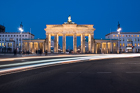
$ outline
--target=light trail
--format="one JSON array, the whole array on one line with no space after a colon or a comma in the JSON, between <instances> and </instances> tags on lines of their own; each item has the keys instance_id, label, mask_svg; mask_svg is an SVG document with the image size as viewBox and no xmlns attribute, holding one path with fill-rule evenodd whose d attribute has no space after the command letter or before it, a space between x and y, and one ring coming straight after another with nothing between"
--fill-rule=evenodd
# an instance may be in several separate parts
<instances>
[{"instance_id":1,"label":"light trail","mask_svg":"<svg viewBox=\"0 0 140 93\"><path fill-rule=\"evenodd\" d=\"M126 57L127 58L132 57L136 57L140 56L140 54L101 54L99 55L93 55L95 56L91 55L93 56L89 55L89 56L86 55L82 57L76 57L74 56L76 55L72 55L75 57L70 58L61 58L42 60L34 61L30 61L22 63L16 63L12 64L0 65L0 69L1 67L0 71L0 75L6 75L6 73L9 74L7 73L18 72L21 70L23 71L24 69L27 70L31 70L31 69L40 67L44 66L48 66L60 64L72 63L77 62L89 60L99 60L103 59L118 58L122 58ZM5 68L2 67L7 67Z\"/></svg>"},{"instance_id":2,"label":"light trail","mask_svg":"<svg viewBox=\"0 0 140 93\"><path fill-rule=\"evenodd\" d=\"M50 56L38 56L26 57L22 57L14 58L10 58L0 59L0 62L6 61L17 60L29 59L33 59L44 58L53 58L66 57L72 57L85 56L90 56L90 53L89 55L87 54L85 55L64 55ZM93 55L93 54L92 53L92 55Z\"/></svg>"}]
</instances>

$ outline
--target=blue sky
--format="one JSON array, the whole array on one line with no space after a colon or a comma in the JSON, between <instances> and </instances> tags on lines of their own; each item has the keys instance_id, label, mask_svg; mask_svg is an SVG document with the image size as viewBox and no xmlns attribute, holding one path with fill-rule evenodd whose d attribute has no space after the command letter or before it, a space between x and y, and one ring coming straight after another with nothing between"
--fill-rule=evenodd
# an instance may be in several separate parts
<instances>
[{"instance_id":1,"label":"blue sky","mask_svg":"<svg viewBox=\"0 0 140 93\"><path fill-rule=\"evenodd\" d=\"M135 32L140 31L140 0L1 0L0 3L0 11L1 9L0 16L0 24L4 25L6 28L6 32L18 32L18 28L21 22L22 22L24 27L24 31L27 32L32 28L32 32L35 36L35 38L45 38L45 33L44 29L46 26L46 24L62 24L67 21L67 18L70 14L72 17L72 21L76 22L78 24L94 24L94 28L96 29L94 35L95 38L105 38L105 35L111 31L116 31L118 22L119 20L122 31L123 32ZM72 37L68 37L67 40L67 49L69 45L72 49ZM62 38L60 38L60 45L62 45ZM80 45L80 38L78 38L78 45Z\"/></svg>"}]
</instances>

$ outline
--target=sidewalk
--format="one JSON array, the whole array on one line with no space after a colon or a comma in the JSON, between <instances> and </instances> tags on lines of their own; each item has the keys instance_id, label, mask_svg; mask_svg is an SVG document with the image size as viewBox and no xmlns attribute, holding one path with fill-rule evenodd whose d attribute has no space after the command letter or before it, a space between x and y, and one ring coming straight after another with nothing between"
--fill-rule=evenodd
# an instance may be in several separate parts
<instances>
[{"instance_id":1,"label":"sidewalk","mask_svg":"<svg viewBox=\"0 0 140 93\"><path fill-rule=\"evenodd\" d=\"M0 54L0 59L8 58L12 58L23 57L28 57L41 56L45 56L45 54L40 54L42 55L38 54L16 54L18 55L10 54ZM64 55L70 55L68 54L47 54L47 56L51 56Z\"/></svg>"},{"instance_id":2,"label":"sidewalk","mask_svg":"<svg viewBox=\"0 0 140 93\"><path fill-rule=\"evenodd\" d=\"M11 54L0 54L0 59L7 58L11 58L20 57L33 56L39 56L36 54L25 54L27 55L23 54L15 54L17 55Z\"/></svg>"}]
</instances>

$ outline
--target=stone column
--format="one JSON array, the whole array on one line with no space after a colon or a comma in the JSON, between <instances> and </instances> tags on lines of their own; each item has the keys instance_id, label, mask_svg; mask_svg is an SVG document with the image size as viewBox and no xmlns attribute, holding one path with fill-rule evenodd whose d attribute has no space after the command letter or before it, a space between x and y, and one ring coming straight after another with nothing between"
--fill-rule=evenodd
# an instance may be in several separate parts
<instances>
[{"instance_id":1,"label":"stone column","mask_svg":"<svg viewBox=\"0 0 140 93\"><path fill-rule=\"evenodd\" d=\"M59 37L58 34L55 34L54 39L54 53L58 53L58 41Z\"/></svg>"},{"instance_id":2,"label":"stone column","mask_svg":"<svg viewBox=\"0 0 140 93\"><path fill-rule=\"evenodd\" d=\"M67 35L63 34L63 53L66 53L66 36Z\"/></svg>"},{"instance_id":3,"label":"stone column","mask_svg":"<svg viewBox=\"0 0 140 93\"><path fill-rule=\"evenodd\" d=\"M34 41L33 43L32 50L33 54L35 50L34 49Z\"/></svg>"},{"instance_id":4,"label":"stone column","mask_svg":"<svg viewBox=\"0 0 140 93\"><path fill-rule=\"evenodd\" d=\"M48 46L49 38L49 34L46 34L45 45L45 50L49 51L48 50Z\"/></svg>"},{"instance_id":5,"label":"stone column","mask_svg":"<svg viewBox=\"0 0 140 93\"><path fill-rule=\"evenodd\" d=\"M84 53L85 53L85 35L83 34L81 34L81 52Z\"/></svg>"},{"instance_id":6,"label":"stone column","mask_svg":"<svg viewBox=\"0 0 140 93\"><path fill-rule=\"evenodd\" d=\"M26 48L24 47L25 45L23 41L23 47L22 47L22 51L25 50L24 48ZM15 49L16 49L16 45L15 45ZM15 44L17 44L15 43Z\"/></svg>"},{"instance_id":7,"label":"stone column","mask_svg":"<svg viewBox=\"0 0 140 93\"><path fill-rule=\"evenodd\" d=\"M29 41L27 44L27 49L29 52Z\"/></svg>"},{"instance_id":8,"label":"stone column","mask_svg":"<svg viewBox=\"0 0 140 93\"><path fill-rule=\"evenodd\" d=\"M42 49L43 47L42 52L43 54L44 52L44 41L42 44Z\"/></svg>"},{"instance_id":9,"label":"stone column","mask_svg":"<svg viewBox=\"0 0 140 93\"><path fill-rule=\"evenodd\" d=\"M94 38L92 33L91 36L91 51L89 52L94 53L95 49L95 43Z\"/></svg>"},{"instance_id":10,"label":"stone column","mask_svg":"<svg viewBox=\"0 0 140 93\"><path fill-rule=\"evenodd\" d=\"M96 42L94 46L95 46L95 52L97 55L98 51L97 53L98 49L97 44Z\"/></svg>"},{"instance_id":11,"label":"stone column","mask_svg":"<svg viewBox=\"0 0 140 93\"><path fill-rule=\"evenodd\" d=\"M38 42L38 50L40 50L40 42Z\"/></svg>"},{"instance_id":12,"label":"stone column","mask_svg":"<svg viewBox=\"0 0 140 93\"><path fill-rule=\"evenodd\" d=\"M110 42L110 52L112 52L112 42Z\"/></svg>"},{"instance_id":13,"label":"stone column","mask_svg":"<svg viewBox=\"0 0 140 93\"><path fill-rule=\"evenodd\" d=\"M114 47L113 49L114 45L112 41L112 54L114 51Z\"/></svg>"},{"instance_id":14,"label":"stone column","mask_svg":"<svg viewBox=\"0 0 140 93\"><path fill-rule=\"evenodd\" d=\"M46 34L45 46L45 50L49 51L47 52L50 53L50 49L48 48L50 48L49 43L50 38L51 38L50 34Z\"/></svg>"},{"instance_id":15,"label":"stone column","mask_svg":"<svg viewBox=\"0 0 140 93\"><path fill-rule=\"evenodd\" d=\"M89 50L91 54L91 34L89 34L88 37L88 52Z\"/></svg>"},{"instance_id":16,"label":"stone column","mask_svg":"<svg viewBox=\"0 0 140 93\"><path fill-rule=\"evenodd\" d=\"M48 34L48 39L46 41L49 43L47 44L48 48L47 46L48 53L51 53L51 34Z\"/></svg>"},{"instance_id":17,"label":"stone column","mask_svg":"<svg viewBox=\"0 0 140 93\"><path fill-rule=\"evenodd\" d=\"M101 54L103 52L102 45L102 41L100 45L101 49Z\"/></svg>"},{"instance_id":18,"label":"stone column","mask_svg":"<svg viewBox=\"0 0 140 93\"><path fill-rule=\"evenodd\" d=\"M74 53L77 53L77 37L75 33L73 36L73 49Z\"/></svg>"},{"instance_id":19,"label":"stone column","mask_svg":"<svg viewBox=\"0 0 140 93\"><path fill-rule=\"evenodd\" d=\"M118 55L119 54L120 48L119 42L116 42L116 47Z\"/></svg>"},{"instance_id":20,"label":"stone column","mask_svg":"<svg viewBox=\"0 0 140 93\"><path fill-rule=\"evenodd\" d=\"M108 55L108 42L106 42L106 52Z\"/></svg>"}]
</instances>

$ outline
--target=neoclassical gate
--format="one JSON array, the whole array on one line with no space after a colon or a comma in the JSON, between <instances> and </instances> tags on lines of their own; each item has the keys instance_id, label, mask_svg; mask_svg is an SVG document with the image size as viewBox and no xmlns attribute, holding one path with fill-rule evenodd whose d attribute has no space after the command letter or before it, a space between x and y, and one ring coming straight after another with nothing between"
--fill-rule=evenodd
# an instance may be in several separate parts
<instances>
[{"instance_id":1,"label":"neoclassical gate","mask_svg":"<svg viewBox=\"0 0 140 93\"><path fill-rule=\"evenodd\" d=\"M93 25L81 25L75 24L73 21L72 23L71 16L69 16L68 19L68 21L61 25L46 25L46 28L44 29L46 32L45 50L47 50L49 54L51 51L51 36L54 36L54 53L58 53L58 48L59 36L63 36L63 51L65 54L66 50L66 36L73 36L73 50L75 54L77 51L77 36L81 36L81 52L84 53L85 53L85 36L88 36L88 50L92 53L94 53L94 40L93 35L94 37L94 32L95 28L94 30Z\"/></svg>"}]
</instances>

